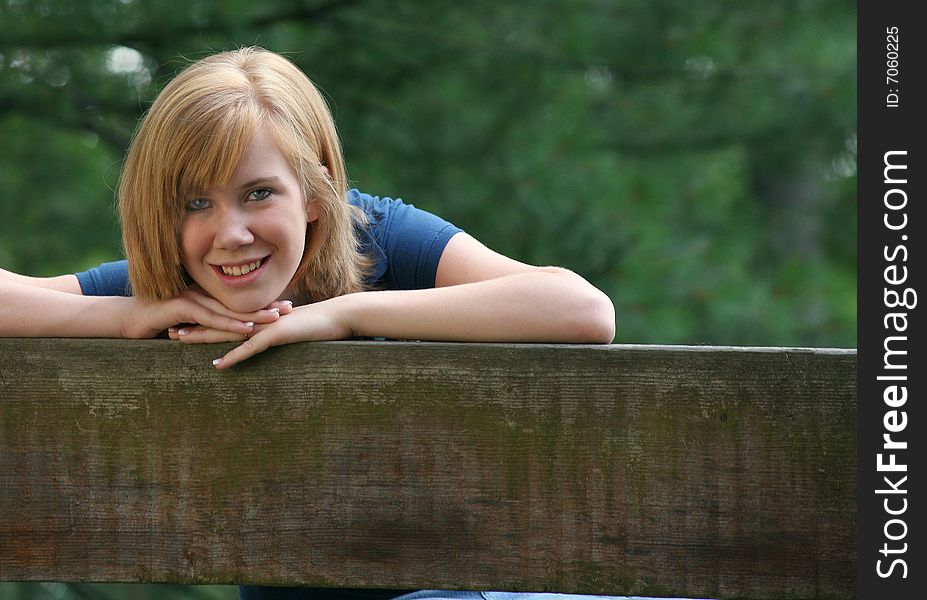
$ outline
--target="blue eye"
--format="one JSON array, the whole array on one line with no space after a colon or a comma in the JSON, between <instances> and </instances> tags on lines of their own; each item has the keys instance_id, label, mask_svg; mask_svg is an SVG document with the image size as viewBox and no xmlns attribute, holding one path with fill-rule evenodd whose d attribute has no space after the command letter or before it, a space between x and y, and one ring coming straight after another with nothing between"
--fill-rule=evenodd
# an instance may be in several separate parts
<instances>
[{"instance_id":1,"label":"blue eye","mask_svg":"<svg viewBox=\"0 0 927 600\"><path fill-rule=\"evenodd\" d=\"M267 199L272 193L271 189L264 188L261 188L251 191L246 199L256 201L261 201Z\"/></svg>"},{"instance_id":2,"label":"blue eye","mask_svg":"<svg viewBox=\"0 0 927 600\"><path fill-rule=\"evenodd\" d=\"M189 212L195 212L203 210L209 208L210 204L209 200L205 198L196 198L187 202L186 207Z\"/></svg>"}]
</instances>

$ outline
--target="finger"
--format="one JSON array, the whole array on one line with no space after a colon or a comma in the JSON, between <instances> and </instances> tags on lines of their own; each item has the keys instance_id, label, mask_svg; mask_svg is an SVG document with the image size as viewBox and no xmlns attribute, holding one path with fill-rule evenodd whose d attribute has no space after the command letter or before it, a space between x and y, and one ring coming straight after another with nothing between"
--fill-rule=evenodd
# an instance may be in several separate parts
<instances>
[{"instance_id":1,"label":"finger","mask_svg":"<svg viewBox=\"0 0 927 600\"><path fill-rule=\"evenodd\" d=\"M267 307L268 310L275 308L279 309L279 315L285 315L291 313L294 309L294 305L292 301L288 300L279 300L281 301L276 301Z\"/></svg>"},{"instance_id":2,"label":"finger","mask_svg":"<svg viewBox=\"0 0 927 600\"><path fill-rule=\"evenodd\" d=\"M169 330L169 338L179 340L186 344L219 343L223 342L240 341L247 339L247 335L231 332L196 326L186 326Z\"/></svg>"},{"instance_id":3,"label":"finger","mask_svg":"<svg viewBox=\"0 0 927 600\"><path fill-rule=\"evenodd\" d=\"M242 315L244 317L250 322L267 324L275 322L283 312L281 308L275 306L269 308Z\"/></svg>"},{"instance_id":4,"label":"finger","mask_svg":"<svg viewBox=\"0 0 927 600\"><path fill-rule=\"evenodd\" d=\"M248 313L242 313L230 310L219 301L196 290L190 289L184 295L197 304L218 314L227 316L234 319L244 322L269 323L276 321L281 314L288 314L284 312L282 301L276 302L264 309ZM292 303L288 301L284 301L289 303L288 311L292 311Z\"/></svg>"},{"instance_id":5,"label":"finger","mask_svg":"<svg viewBox=\"0 0 927 600\"><path fill-rule=\"evenodd\" d=\"M273 327L279 327L283 321L278 319L277 321L269 323L255 323L250 333L247 337L252 337L264 330ZM293 312L295 309L290 301L278 301L281 303L289 303L286 308L281 307L281 311L280 316L282 317ZM270 345L277 345L283 342L276 341ZM275 340L281 336L275 335ZM278 335L281 332L277 332Z\"/></svg>"},{"instance_id":6,"label":"finger","mask_svg":"<svg viewBox=\"0 0 927 600\"><path fill-rule=\"evenodd\" d=\"M220 358L213 361L213 365L218 369L226 369L269 348L273 344L271 343L272 337L270 332L265 332L261 335L257 335L244 341L244 342Z\"/></svg>"},{"instance_id":7,"label":"finger","mask_svg":"<svg viewBox=\"0 0 927 600\"><path fill-rule=\"evenodd\" d=\"M194 305L188 315L178 315L181 317L178 322L198 324L207 328L237 333L244 335L249 335L254 328L254 322L240 320L220 314L199 305Z\"/></svg>"}]
</instances>

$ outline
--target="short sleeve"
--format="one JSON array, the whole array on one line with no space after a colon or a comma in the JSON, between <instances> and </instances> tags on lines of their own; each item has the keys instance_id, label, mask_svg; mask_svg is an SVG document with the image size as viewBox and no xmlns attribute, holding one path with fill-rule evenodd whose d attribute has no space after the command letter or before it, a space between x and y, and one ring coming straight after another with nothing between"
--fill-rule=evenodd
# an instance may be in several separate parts
<instances>
[{"instance_id":1,"label":"short sleeve","mask_svg":"<svg viewBox=\"0 0 927 600\"><path fill-rule=\"evenodd\" d=\"M132 294L128 279L127 260L103 263L97 267L76 274L83 294L89 296L131 296Z\"/></svg>"},{"instance_id":2,"label":"short sleeve","mask_svg":"<svg viewBox=\"0 0 927 600\"><path fill-rule=\"evenodd\" d=\"M386 257L386 268L382 278L387 288L399 290L434 288L438 264L445 247L451 238L462 230L440 217L397 199L371 196L352 189L349 193L349 202L364 209L369 221L369 232L373 240Z\"/></svg>"}]
</instances>

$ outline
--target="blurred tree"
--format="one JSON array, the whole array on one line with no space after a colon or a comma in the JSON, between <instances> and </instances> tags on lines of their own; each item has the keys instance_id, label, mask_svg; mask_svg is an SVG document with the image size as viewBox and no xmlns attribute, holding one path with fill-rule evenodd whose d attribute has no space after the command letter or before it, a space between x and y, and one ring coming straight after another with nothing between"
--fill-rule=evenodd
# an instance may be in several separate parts
<instances>
[{"instance_id":1,"label":"blurred tree","mask_svg":"<svg viewBox=\"0 0 927 600\"><path fill-rule=\"evenodd\" d=\"M0 119L9 152L0 164L0 181L7 190L29 190L30 202L1 202L0 265L36 274L79 269L118 255L118 230L111 228L111 190L118 177L118 159L140 114L165 82L188 61L216 50L256 43L289 55L330 95L355 183L371 193L398 195L453 220L495 248L527 261L572 266L610 293L618 306L620 342L855 345L855 13L840 0L684 3L671 0L603 0L446 3L372 0L229 2L191 0L181 12L171 0L0 1Z\"/></svg>"},{"instance_id":2,"label":"blurred tree","mask_svg":"<svg viewBox=\"0 0 927 600\"><path fill-rule=\"evenodd\" d=\"M0 260L14 269L45 272L81 268L115 253L116 233L94 223L109 213L109 190L117 177L114 157L121 153L138 116L156 92L185 61L215 50L256 42L288 54L332 95L354 181L372 192L400 195L455 220L495 247L529 261L571 265L609 291L618 304L622 341L853 345L855 247L854 236L855 16L842 1L686 4L675 2L471 2L465 6L415 2L188 2L188 11L177 11L171 1L7 2L0 30L0 109L12 155L1 164L5 189L31 189L41 203L18 211L4 202L7 227L46 234L25 245L4 236Z\"/></svg>"}]
</instances>

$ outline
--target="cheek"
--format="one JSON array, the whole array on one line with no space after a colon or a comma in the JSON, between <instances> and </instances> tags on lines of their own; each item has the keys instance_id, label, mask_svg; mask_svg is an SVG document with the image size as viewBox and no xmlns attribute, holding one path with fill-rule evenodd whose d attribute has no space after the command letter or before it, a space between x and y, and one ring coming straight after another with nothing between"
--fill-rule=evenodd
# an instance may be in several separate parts
<instances>
[{"instance_id":1,"label":"cheek","mask_svg":"<svg viewBox=\"0 0 927 600\"><path fill-rule=\"evenodd\" d=\"M307 227L310 220L305 208L301 206L290 210L291 214L280 224L280 239L286 239L285 245L289 253L297 255L301 259L305 249L307 240Z\"/></svg>"},{"instance_id":2,"label":"cheek","mask_svg":"<svg viewBox=\"0 0 927 600\"><path fill-rule=\"evenodd\" d=\"M182 263L186 268L198 262L200 257L205 254L205 250L208 246L206 238L200 228L193 223L186 221L181 227L179 238L181 259Z\"/></svg>"},{"instance_id":3,"label":"cheek","mask_svg":"<svg viewBox=\"0 0 927 600\"><path fill-rule=\"evenodd\" d=\"M305 223L298 220L290 222L280 234L280 239L286 241L282 244L286 249L287 253L299 260L301 259L305 249L306 243L306 227Z\"/></svg>"}]
</instances>

